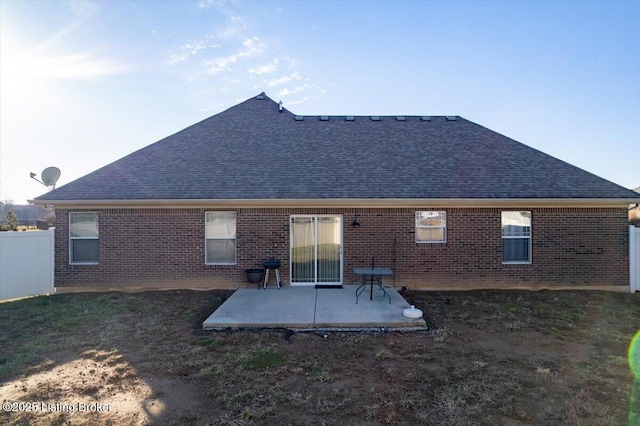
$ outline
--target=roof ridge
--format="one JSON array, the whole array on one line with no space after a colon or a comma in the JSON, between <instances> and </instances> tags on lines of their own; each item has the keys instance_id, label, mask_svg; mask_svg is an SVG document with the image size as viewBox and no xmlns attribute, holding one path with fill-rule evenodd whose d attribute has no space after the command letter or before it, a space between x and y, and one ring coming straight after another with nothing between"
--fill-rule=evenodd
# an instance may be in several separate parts
<instances>
[{"instance_id":1,"label":"roof ridge","mask_svg":"<svg viewBox=\"0 0 640 426\"><path fill-rule=\"evenodd\" d=\"M384 117L392 118L399 117L458 117L462 118L461 116L448 114L437 115L411 114L413 115L399 114L384 115L376 114L362 114L358 115L352 114L336 114L332 115L328 114L296 114L294 115L305 117L319 117L323 116L334 117Z\"/></svg>"},{"instance_id":2,"label":"roof ridge","mask_svg":"<svg viewBox=\"0 0 640 426\"><path fill-rule=\"evenodd\" d=\"M363 117L398 118L396 117L418 118L427 117L442 118L451 117L462 118L462 116L455 114L435 114L437 115L429 114L386 114L388 115L380 114L327 114L323 113L317 114L297 114L289 110L286 110L298 117L356 117L354 118ZM281 102L285 110L283 101L276 102L275 100L267 95L265 91L262 92L245 100L241 104L254 100L268 100L278 105ZM238 104L234 106L241 105Z\"/></svg>"},{"instance_id":3,"label":"roof ridge","mask_svg":"<svg viewBox=\"0 0 640 426\"><path fill-rule=\"evenodd\" d=\"M443 122L469 121L458 115L341 115L306 115L294 114L295 121L315 120L324 121L343 121L347 122L360 121L370 121L377 122L381 121L414 122L418 121L423 122L430 122L434 121Z\"/></svg>"}]
</instances>

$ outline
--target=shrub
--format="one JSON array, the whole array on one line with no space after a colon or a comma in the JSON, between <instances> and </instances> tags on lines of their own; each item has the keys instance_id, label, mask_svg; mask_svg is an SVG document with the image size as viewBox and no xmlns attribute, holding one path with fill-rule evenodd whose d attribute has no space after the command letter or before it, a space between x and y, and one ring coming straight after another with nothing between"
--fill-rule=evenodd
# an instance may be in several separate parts
<instances>
[{"instance_id":1,"label":"shrub","mask_svg":"<svg viewBox=\"0 0 640 426\"><path fill-rule=\"evenodd\" d=\"M5 216L5 220L1 227L2 230L7 231L17 231L18 229L18 220L15 214L12 210L10 210L6 212Z\"/></svg>"}]
</instances>

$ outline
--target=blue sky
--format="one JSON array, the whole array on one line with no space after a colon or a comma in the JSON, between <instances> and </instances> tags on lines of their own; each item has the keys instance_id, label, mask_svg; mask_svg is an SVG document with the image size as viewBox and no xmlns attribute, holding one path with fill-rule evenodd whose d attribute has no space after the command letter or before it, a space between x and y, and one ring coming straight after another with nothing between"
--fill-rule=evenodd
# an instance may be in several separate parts
<instances>
[{"instance_id":1,"label":"blue sky","mask_svg":"<svg viewBox=\"0 0 640 426\"><path fill-rule=\"evenodd\" d=\"M52 165L62 169L60 186L263 91L297 115L459 115L628 188L640 186L640 1L416 1L404 2L342 1L135 1L95 2L73 1L0 1L0 199L23 203L47 190L28 176Z\"/></svg>"}]
</instances>

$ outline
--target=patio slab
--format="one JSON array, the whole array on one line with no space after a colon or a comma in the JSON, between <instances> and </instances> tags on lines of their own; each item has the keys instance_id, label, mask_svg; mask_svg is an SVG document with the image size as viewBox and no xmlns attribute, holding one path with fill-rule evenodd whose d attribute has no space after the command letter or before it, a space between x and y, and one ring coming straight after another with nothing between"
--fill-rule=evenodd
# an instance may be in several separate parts
<instances>
[{"instance_id":1,"label":"patio slab","mask_svg":"<svg viewBox=\"0 0 640 426\"><path fill-rule=\"evenodd\" d=\"M382 291L374 288L373 300L369 300L370 293L368 288L359 298L357 305L355 294L357 286L349 285L340 288L286 287L279 289L267 289L241 288L237 290L203 322L203 329L270 328L313 329L348 328L426 328L425 319L411 319L403 317L402 310L410 306L395 289L385 287L391 298L391 304L388 298L384 297Z\"/></svg>"}]
</instances>

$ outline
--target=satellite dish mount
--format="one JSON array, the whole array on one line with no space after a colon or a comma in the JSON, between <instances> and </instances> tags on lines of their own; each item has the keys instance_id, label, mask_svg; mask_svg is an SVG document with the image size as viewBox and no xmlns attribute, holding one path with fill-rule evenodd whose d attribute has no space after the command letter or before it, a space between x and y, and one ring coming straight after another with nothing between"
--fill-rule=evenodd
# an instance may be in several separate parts
<instances>
[{"instance_id":1,"label":"satellite dish mount","mask_svg":"<svg viewBox=\"0 0 640 426\"><path fill-rule=\"evenodd\" d=\"M36 173L31 172L30 177L35 180L51 189L55 189L56 184L61 175L60 169L56 167L47 167L42 171L41 176L41 180L36 178Z\"/></svg>"}]
</instances>

